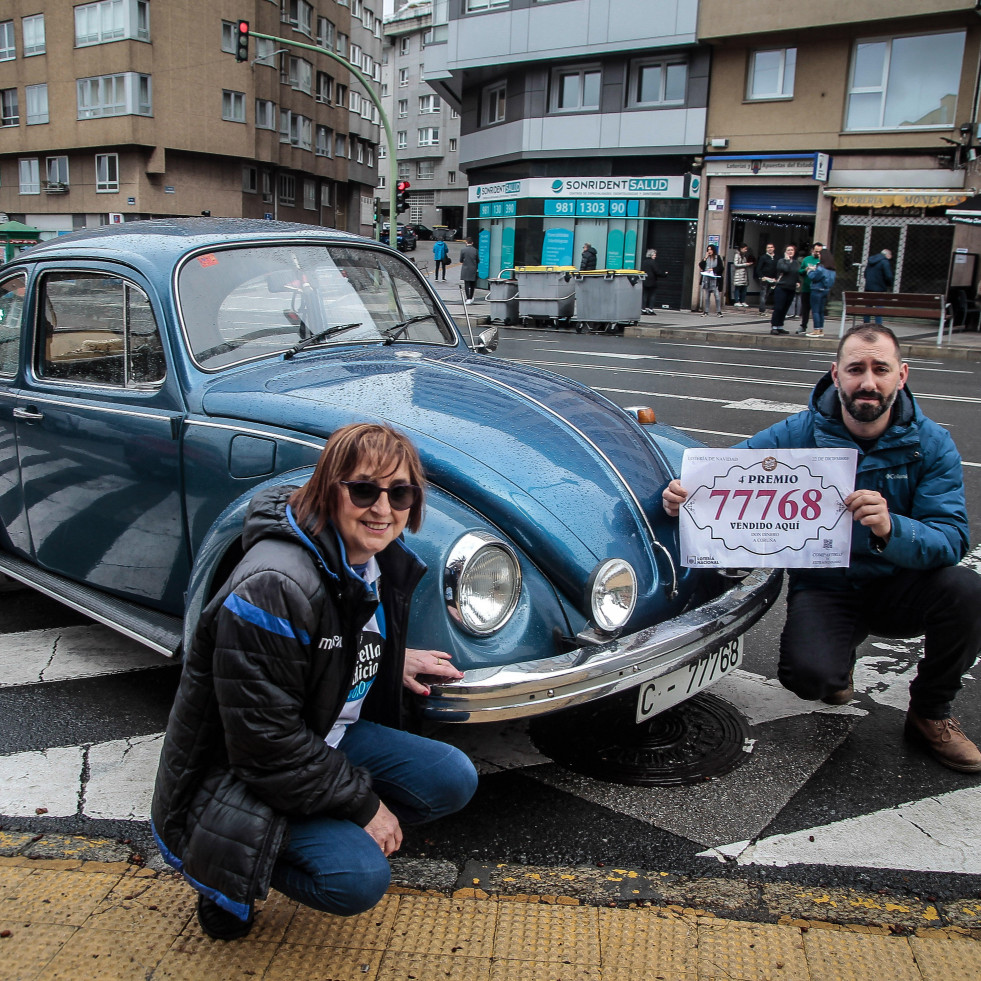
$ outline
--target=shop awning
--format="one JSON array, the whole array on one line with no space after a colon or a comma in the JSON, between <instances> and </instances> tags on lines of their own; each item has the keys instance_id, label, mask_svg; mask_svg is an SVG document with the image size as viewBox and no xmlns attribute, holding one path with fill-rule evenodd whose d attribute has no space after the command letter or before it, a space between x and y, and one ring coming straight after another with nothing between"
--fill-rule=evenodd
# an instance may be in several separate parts
<instances>
[{"instance_id":1,"label":"shop awning","mask_svg":"<svg viewBox=\"0 0 981 981\"><path fill-rule=\"evenodd\" d=\"M823 194L834 199L834 205L841 207L887 208L892 207L951 207L963 202L977 193L973 187L962 191L934 189L824 188Z\"/></svg>"}]
</instances>

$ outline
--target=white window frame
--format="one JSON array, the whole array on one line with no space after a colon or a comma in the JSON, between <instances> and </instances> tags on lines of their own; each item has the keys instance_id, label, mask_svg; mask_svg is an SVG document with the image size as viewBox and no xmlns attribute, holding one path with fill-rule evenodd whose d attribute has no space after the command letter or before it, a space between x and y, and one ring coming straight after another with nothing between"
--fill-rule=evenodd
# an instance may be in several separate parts
<instances>
[{"instance_id":1,"label":"white window frame","mask_svg":"<svg viewBox=\"0 0 981 981\"><path fill-rule=\"evenodd\" d=\"M329 73L321 71L317 71L316 82L315 100L319 103L327 105L332 105L332 98L334 79Z\"/></svg>"},{"instance_id":2,"label":"white window frame","mask_svg":"<svg viewBox=\"0 0 981 981\"><path fill-rule=\"evenodd\" d=\"M496 125L504 122L506 117L507 81L502 81L486 87L483 92L481 101L482 105L482 126L488 126Z\"/></svg>"},{"instance_id":3,"label":"white window frame","mask_svg":"<svg viewBox=\"0 0 981 981\"><path fill-rule=\"evenodd\" d=\"M440 138L439 127L420 127L417 133L417 144L419 147L430 146L438 146L440 142Z\"/></svg>"},{"instance_id":4,"label":"white window frame","mask_svg":"<svg viewBox=\"0 0 981 981\"><path fill-rule=\"evenodd\" d=\"M27 125L45 124L49 122L48 83L33 84L25 87L25 108Z\"/></svg>"},{"instance_id":5,"label":"white window frame","mask_svg":"<svg viewBox=\"0 0 981 981\"><path fill-rule=\"evenodd\" d=\"M405 87L409 85L409 68L399 68L398 83L399 87Z\"/></svg>"},{"instance_id":6,"label":"white window frame","mask_svg":"<svg viewBox=\"0 0 981 981\"><path fill-rule=\"evenodd\" d=\"M747 76L746 101L774 100L788 100L793 98L796 72L797 47L759 49L751 52ZM758 58L768 55L778 55L777 65L778 81L774 89L757 91L757 81L763 70L758 64Z\"/></svg>"},{"instance_id":7,"label":"white window frame","mask_svg":"<svg viewBox=\"0 0 981 981\"><path fill-rule=\"evenodd\" d=\"M441 101L439 96L433 93L418 96L419 101L418 114L436 114L441 112Z\"/></svg>"},{"instance_id":8,"label":"white window frame","mask_svg":"<svg viewBox=\"0 0 981 981\"><path fill-rule=\"evenodd\" d=\"M44 17L43 13L22 17L22 24L23 52L24 57L46 54L46 43Z\"/></svg>"},{"instance_id":9,"label":"white window frame","mask_svg":"<svg viewBox=\"0 0 981 981\"><path fill-rule=\"evenodd\" d=\"M255 99L255 128L267 130L276 131L277 115L277 110L276 103L271 100L261 99Z\"/></svg>"},{"instance_id":10,"label":"white window frame","mask_svg":"<svg viewBox=\"0 0 981 981\"><path fill-rule=\"evenodd\" d=\"M19 126L20 120L19 98L16 86L8 88L0 89L0 128L15 128Z\"/></svg>"},{"instance_id":11,"label":"white window frame","mask_svg":"<svg viewBox=\"0 0 981 981\"><path fill-rule=\"evenodd\" d=\"M95 155L96 173L96 193L115 193L119 191L119 153L101 153Z\"/></svg>"},{"instance_id":12,"label":"white window frame","mask_svg":"<svg viewBox=\"0 0 981 981\"><path fill-rule=\"evenodd\" d=\"M237 23L222 20L221 25L221 52L236 54L237 49L237 38L238 32L237 27Z\"/></svg>"},{"instance_id":13,"label":"white window frame","mask_svg":"<svg viewBox=\"0 0 981 981\"><path fill-rule=\"evenodd\" d=\"M278 174L277 185L277 191L280 205L288 206L295 206L295 201L296 179L292 174Z\"/></svg>"},{"instance_id":14,"label":"white window frame","mask_svg":"<svg viewBox=\"0 0 981 981\"><path fill-rule=\"evenodd\" d=\"M553 69L551 79L549 107L549 112L557 114L572 113L595 112L599 110L602 99L602 67L597 63L590 64L566 66ZM578 97L576 105L560 106L559 103L562 95L563 79L578 77ZM596 104L585 104L585 89L587 76L595 74L599 75Z\"/></svg>"},{"instance_id":15,"label":"white window frame","mask_svg":"<svg viewBox=\"0 0 981 981\"><path fill-rule=\"evenodd\" d=\"M455 184L457 175L455 170L448 170L447 173L447 184Z\"/></svg>"},{"instance_id":16,"label":"white window frame","mask_svg":"<svg viewBox=\"0 0 981 981\"><path fill-rule=\"evenodd\" d=\"M630 70L627 106L633 108L641 108L684 105L687 101L688 79L688 62L682 59L642 59L631 63ZM641 98L640 85L643 73L651 69L657 69L659 73L657 95L653 98ZM679 98L668 98L668 73L677 68L683 69L684 77L683 91Z\"/></svg>"},{"instance_id":17,"label":"white window frame","mask_svg":"<svg viewBox=\"0 0 981 981\"><path fill-rule=\"evenodd\" d=\"M132 115L152 116L152 76L131 72L76 79L77 105L77 118L81 120L111 116Z\"/></svg>"},{"instance_id":18,"label":"white window frame","mask_svg":"<svg viewBox=\"0 0 981 981\"><path fill-rule=\"evenodd\" d=\"M321 46L333 51L336 35L336 26L331 20L325 17L318 16L317 23L317 43Z\"/></svg>"},{"instance_id":19,"label":"white window frame","mask_svg":"<svg viewBox=\"0 0 981 981\"><path fill-rule=\"evenodd\" d=\"M341 133L335 133L335 149L334 156L340 158L346 158L348 155L348 138L347 134Z\"/></svg>"},{"instance_id":20,"label":"white window frame","mask_svg":"<svg viewBox=\"0 0 981 981\"><path fill-rule=\"evenodd\" d=\"M289 83L294 90L303 92L309 95L313 95L313 64L305 59L291 56L289 60Z\"/></svg>"},{"instance_id":21,"label":"white window frame","mask_svg":"<svg viewBox=\"0 0 981 981\"><path fill-rule=\"evenodd\" d=\"M893 47L896 42L933 36L961 36L961 61L950 81L954 88L955 96L959 94L959 81L962 71L966 36L964 30L951 30L858 39L853 43L849 69L843 132L896 131L942 129L950 129L956 118L956 103L952 110L952 118L948 121L914 125L886 125L885 118L889 97L889 86ZM887 48L883 62L882 74L878 85L857 86L853 83L858 51L861 45L885 44ZM852 97L876 93L880 95L878 125L850 125ZM921 67L925 73L936 74L936 65L922 63Z\"/></svg>"},{"instance_id":22,"label":"white window frame","mask_svg":"<svg viewBox=\"0 0 981 981\"><path fill-rule=\"evenodd\" d=\"M243 165L242 172L242 191L245 193L258 193L258 168L252 165Z\"/></svg>"},{"instance_id":23,"label":"white window frame","mask_svg":"<svg viewBox=\"0 0 981 981\"><path fill-rule=\"evenodd\" d=\"M407 149L407 131L398 131L396 134L396 139L397 149Z\"/></svg>"},{"instance_id":24,"label":"white window frame","mask_svg":"<svg viewBox=\"0 0 981 981\"><path fill-rule=\"evenodd\" d=\"M23 195L39 195L41 191L39 161L37 157L31 158L18 158L19 193Z\"/></svg>"},{"instance_id":25,"label":"white window frame","mask_svg":"<svg viewBox=\"0 0 981 981\"><path fill-rule=\"evenodd\" d=\"M458 142L457 138L450 138L448 141L448 152L456 152L458 148Z\"/></svg>"},{"instance_id":26,"label":"white window frame","mask_svg":"<svg viewBox=\"0 0 981 981\"><path fill-rule=\"evenodd\" d=\"M303 180L303 207L307 210L316 210L317 206L316 201L316 183L311 180Z\"/></svg>"},{"instance_id":27,"label":"white window frame","mask_svg":"<svg viewBox=\"0 0 981 981\"><path fill-rule=\"evenodd\" d=\"M222 119L225 121L232 121L238 123L246 123L246 112L245 105L246 93L232 90L222 90Z\"/></svg>"},{"instance_id":28,"label":"white window frame","mask_svg":"<svg viewBox=\"0 0 981 981\"><path fill-rule=\"evenodd\" d=\"M0 61L5 61L14 60L16 56L15 26L13 20L0 22Z\"/></svg>"},{"instance_id":29,"label":"white window frame","mask_svg":"<svg viewBox=\"0 0 981 981\"><path fill-rule=\"evenodd\" d=\"M430 158L416 161L416 180L435 180L436 175L435 158Z\"/></svg>"},{"instance_id":30,"label":"white window frame","mask_svg":"<svg viewBox=\"0 0 981 981\"><path fill-rule=\"evenodd\" d=\"M322 124L317 124L315 131L315 155L322 157L329 158L332 156L333 144L333 130L329 127Z\"/></svg>"},{"instance_id":31,"label":"white window frame","mask_svg":"<svg viewBox=\"0 0 981 981\"><path fill-rule=\"evenodd\" d=\"M408 98L398 100L397 107L397 118L404 118L408 116Z\"/></svg>"},{"instance_id":32,"label":"white window frame","mask_svg":"<svg viewBox=\"0 0 981 981\"><path fill-rule=\"evenodd\" d=\"M49 184L61 184L66 186L70 185L69 159L67 155L58 155L46 157L46 182Z\"/></svg>"},{"instance_id":33,"label":"white window frame","mask_svg":"<svg viewBox=\"0 0 981 981\"><path fill-rule=\"evenodd\" d=\"M399 39L399 55L404 56L410 54L410 39L408 35L405 35Z\"/></svg>"},{"instance_id":34,"label":"white window frame","mask_svg":"<svg viewBox=\"0 0 981 981\"><path fill-rule=\"evenodd\" d=\"M465 12L470 13L481 12L498 8L509 6L510 0L466 0Z\"/></svg>"},{"instance_id":35,"label":"white window frame","mask_svg":"<svg viewBox=\"0 0 981 981\"><path fill-rule=\"evenodd\" d=\"M399 161L397 168L397 176L399 180L410 180L410 164L406 161Z\"/></svg>"},{"instance_id":36,"label":"white window frame","mask_svg":"<svg viewBox=\"0 0 981 981\"><path fill-rule=\"evenodd\" d=\"M82 47L124 39L132 39L149 42L150 38L149 19L149 5L147 0L97 0L99 1L74 7L75 47Z\"/></svg>"}]
</instances>

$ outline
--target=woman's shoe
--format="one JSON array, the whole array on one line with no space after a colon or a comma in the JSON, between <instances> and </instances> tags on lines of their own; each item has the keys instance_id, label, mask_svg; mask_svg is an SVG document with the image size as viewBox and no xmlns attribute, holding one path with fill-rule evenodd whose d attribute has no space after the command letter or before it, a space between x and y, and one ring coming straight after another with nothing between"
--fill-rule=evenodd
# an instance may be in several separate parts
<instances>
[{"instance_id":1,"label":"woman's shoe","mask_svg":"<svg viewBox=\"0 0 981 981\"><path fill-rule=\"evenodd\" d=\"M823 329L821 330L814 330L807 332L806 336L811 337L824 337L824 333Z\"/></svg>"}]
</instances>

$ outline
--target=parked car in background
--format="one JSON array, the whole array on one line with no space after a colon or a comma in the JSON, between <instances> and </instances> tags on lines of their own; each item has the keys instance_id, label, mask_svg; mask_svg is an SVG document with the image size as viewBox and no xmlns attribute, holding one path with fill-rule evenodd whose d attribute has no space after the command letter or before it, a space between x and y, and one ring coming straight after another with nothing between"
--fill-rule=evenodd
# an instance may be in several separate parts
<instances>
[{"instance_id":1,"label":"parked car in background","mask_svg":"<svg viewBox=\"0 0 981 981\"><path fill-rule=\"evenodd\" d=\"M414 597L408 645L449 651L464 680L436 685L417 707L432 719L469 722L536 715L632 689L648 715L684 700L741 663L741 636L770 606L780 590L780 573L744 570L730 575L681 567L676 524L663 515L659 496L692 439L629 412L575 381L488 355L496 345L496 327L472 338L470 351L436 292L410 261L373 241L315 226L231 219L192 218L127 223L85 230L40 244L0 269L0 570L169 655L180 656L203 608L241 557L241 524L249 501L260 488L307 481L326 440L339 426L358 420L388 421L409 434L419 449L429 482L424 526L405 540L429 568Z\"/></svg>"},{"instance_id":2,"label":"parked car in background","mask_svg":"<svg viewBox=\"0 0 981 981\"><path fill-rule=\"evenodd\" d=\"M396 246L399 251L414 251L417 246L417 237L410 227L402 224L398 224L396 232ZM389 244L389 224L385 223L380 234L380 240L385 244Z\"/></svg>"},{"instance_id":3,"label":"parked car in background","mask_svg":"<svg viewBox=\"0 0 981 981\"><path fill-rule=\"evenodd\" d=\"M417 223L413 223L408 226L413 232L419 240L430 241L434 239L434 234L433 229L425 225Z\"/></svg>"}]
</instances>

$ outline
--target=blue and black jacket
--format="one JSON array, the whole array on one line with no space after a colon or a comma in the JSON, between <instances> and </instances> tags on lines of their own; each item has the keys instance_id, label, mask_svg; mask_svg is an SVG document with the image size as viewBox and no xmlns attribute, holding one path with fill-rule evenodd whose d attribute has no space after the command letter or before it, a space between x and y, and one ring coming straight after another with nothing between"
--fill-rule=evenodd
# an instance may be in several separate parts
<instances>
[{"instance_id":1,"label":"blue and black jacket","mask_svg":"<svg viewBox=\"0 0 981 981\"><path fill-rule=\"evenodd\" d=\"M332 526L314 538L298 527L286 502L295 488L289 486L262 491L250 504L243 531L244 558L203 613L185 662L180 686L168 724L153 796L152 825L163 856L203 893L245 920L254 900L266 896L273 866L281 849L288 818L320 814L367 824L380 806L368 771L350 764L343 752L323 742L345 702L354 670L359 634L380 601L348 565ZM381 666L362 708L362 716L398 729L402 723L402 678L410 598L426 568L399 538L375 557L381 569L380 598L387 627Z\"/></svg>"}]
</instances>

